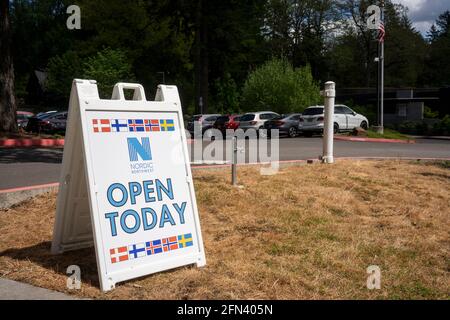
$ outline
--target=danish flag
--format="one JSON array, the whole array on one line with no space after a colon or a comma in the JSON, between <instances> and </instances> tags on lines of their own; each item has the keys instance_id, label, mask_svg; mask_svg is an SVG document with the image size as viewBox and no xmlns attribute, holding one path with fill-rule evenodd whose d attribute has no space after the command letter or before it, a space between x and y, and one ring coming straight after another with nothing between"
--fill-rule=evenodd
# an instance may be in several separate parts
<instances>
[{"instance_id":1,"label":"danish flag","mask_svg":"<svg viewBox=\"0 0 450 320\"><path fill-rule=\"evenodd\" d=\"M93 119L92 122L93 122L93 126L94 132L111 132L110 120L106 119Z\"/></svg>"},{"instance_id":2,"label":"danish flag","mask_svg":"<svg viewBox=\"0 0 450 320\"><path fill-rule=\"evenodd\" d=\"M114 263L112 264L119 262L126 261L129 259L128 254L128 250L126 246L124 247L122 247L114 249L110 249L111 263Z\"/></svg>"}]
</instances>

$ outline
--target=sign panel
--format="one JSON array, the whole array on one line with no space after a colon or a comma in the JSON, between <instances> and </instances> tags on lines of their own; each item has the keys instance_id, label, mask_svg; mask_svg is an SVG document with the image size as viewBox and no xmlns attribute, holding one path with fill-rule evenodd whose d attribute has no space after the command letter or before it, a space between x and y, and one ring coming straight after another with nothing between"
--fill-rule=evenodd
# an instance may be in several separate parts
<instances>
[{"instance_id":1,"label":"sign panel","mask_svg":"<svg viewBox=\"0 0 450 320\"><path fill-rule=\"evenodd\" d=\"M117 282L188 264L205 265L205 257L183 125L181 106L176 86L159 86L155 103L146 101L143 86L131 84L119 84L115 87L112 100L99 100L95 81L76 80L73 87L69 115L68 140L64 151L63 168L52 249L55 253L78 248L89 245L88 226L91 221L101 286L104 291L112 289ZM135 91L133 100L125 100L123 89L131 89ZM90 219L86 219L86 202L89 203ZM87 197L82 195L87 187ZM84 159L77 159L77 155L82 155Z\"/></svg>"}]
</instances>

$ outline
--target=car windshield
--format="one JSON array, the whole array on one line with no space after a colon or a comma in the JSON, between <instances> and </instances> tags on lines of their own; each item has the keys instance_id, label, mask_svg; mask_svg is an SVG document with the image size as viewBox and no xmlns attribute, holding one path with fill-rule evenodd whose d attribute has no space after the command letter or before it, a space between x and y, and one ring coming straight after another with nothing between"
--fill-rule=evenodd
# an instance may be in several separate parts
<instances>
[{"instance_id":1,"label":"car windshield","mask_svg":"<svg viewBox=\"0 0 450 320\"><path fill-rule=\"evenodd\" d=\"M243 115L240 119L240 121L251 121L255 119L255 115L253 114L245 114L247 115Z\"/></svg>"},{"instance_id":2,"label":"car windshield","mask_svg":"<svg viewBox=\"0 0 450 320\"><path fill-rule=\"evenodd\" d=\"M226 122L230 119L229 118L228 116L220 116L222 117L218 117L216 121L219 122Z\"/></svg>"},{"instance_id":3,"label":"car windshield","mask_svg":"<svg viewBox=\"0 0 450 320\"><path fill-rule=\"evenodd\" d=\"M307 108L303 113L303 115L319 115L324 113L324 109L322 108Z\"/></svg>"}]
</instances>

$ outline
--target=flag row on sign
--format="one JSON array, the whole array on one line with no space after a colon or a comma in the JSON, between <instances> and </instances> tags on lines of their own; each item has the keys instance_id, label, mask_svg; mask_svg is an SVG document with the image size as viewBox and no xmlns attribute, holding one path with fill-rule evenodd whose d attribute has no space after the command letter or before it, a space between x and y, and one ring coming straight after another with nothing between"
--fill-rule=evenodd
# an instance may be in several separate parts
<instances>
[{"instance_id":1,"label":"flag row on sign","mask_svg":"<svg viewBox=\"0 0 450 320\"><path fill-rule=\"evenodd\" d=\"M175 131L174 119L92 119L92 126L94 133L126 132L158 132Z\"/></svg>"},{"instance_id":2,"label":"flag row on sign","mask_svg":"<svg viewBox=\"0 0 450 320\"><path fill-rule=\"evenodd\" d=\"M136 244L124 246L118 248L110 249L111 263L116 263L140 258L157 254L163 253L193 246L193 241L191 232L188 234L180 235Z\"/></svg>"}]
</instances>

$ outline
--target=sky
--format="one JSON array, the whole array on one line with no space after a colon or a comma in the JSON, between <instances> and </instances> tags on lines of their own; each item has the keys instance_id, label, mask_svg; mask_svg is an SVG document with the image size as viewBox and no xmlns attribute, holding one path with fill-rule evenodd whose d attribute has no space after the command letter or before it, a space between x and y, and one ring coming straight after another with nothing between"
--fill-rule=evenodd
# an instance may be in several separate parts
<instances>
[{"instance_id":1,"label":"sky","mask_svg":"<svg viewBox=\"0 0 450 320\"><path fill-rule=\"evenodd\" d=\"M404 5L409 8L408 14L416 30L420 32L425 36L434 22L435 22L439 15L448 9L450 12L450 0L393 0L394 3L399 3Z\"/></svg>"}]
</instances>

